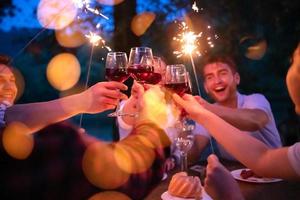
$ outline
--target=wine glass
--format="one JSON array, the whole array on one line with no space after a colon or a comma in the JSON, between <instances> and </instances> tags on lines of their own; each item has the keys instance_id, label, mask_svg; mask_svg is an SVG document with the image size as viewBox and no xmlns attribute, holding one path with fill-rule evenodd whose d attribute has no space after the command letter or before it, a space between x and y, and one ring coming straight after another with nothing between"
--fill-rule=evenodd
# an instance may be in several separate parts
<instances>
[{"instance_id":1,"label":"wine glass","mask_svg":"<svg viewBox=\"0 0 300 200\"><path fill-rule=\"evenodd\" d=\"M185 66L182 64L176 64L174 65L167 65L165 75L165 81L164 86L171 91L176 93L181 96L188 91L189 91L189 85L187 77L187 72Z\"/></svg>"},{"instance_id":2,"label":"wine glass","mask_svg":"<svg viewBox=\"0 0 300 200\"><path fill-rule=\"evenodd\" d=\"M112 81L123 82L131 75L128 73L127 66L127 62L128 62L126 53L124 52L110 52L107 54L105 70L106 70L105 76L107 80ZM107 115L110 117L114 117L127 115L126 113L122 113L119 109L119 102L117 105L116 111Z\"/></svg>"},{"instance_id":3,"label":"wine glass","mask_svg":"<svg viewBox=\"0 0 300 200\"><path fill-rule=\"evenodd\" d=\"M193 125L195 124L186 124L183 129L178 129L177 135L176 135L174 139L175 145L180 155L180 167L181 171L187 171L187 156L188 152L191 148L193 146L194 138L193 131L195 126Z\"/></svg>"},{"instance_id":4,"label":"wine glass","mask_svg":"<svg viewBox=\"0 0 300 200\"><path fill-rule=\"evenodd\" d=\"M132 47L130 51L128 66L128 71L132 77L134 79L138 82L142 84L147 83L151 80L152 76L153 71L154 73L153 62L153 58L152 49L148 47Z\"/></svg>"}]
</instances>

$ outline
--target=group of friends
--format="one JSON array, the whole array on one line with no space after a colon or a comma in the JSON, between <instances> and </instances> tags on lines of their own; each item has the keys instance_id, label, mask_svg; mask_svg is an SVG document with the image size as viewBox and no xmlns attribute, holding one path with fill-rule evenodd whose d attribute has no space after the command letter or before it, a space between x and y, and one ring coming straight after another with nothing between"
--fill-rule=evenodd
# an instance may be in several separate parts
<instances>
[{"instance_id":1,"label":"group of friends","mask_svg":"<svg viewBox=\"0 0 300 200\"><path fill-rule=\"evenodd\" d=\"M211 154L207 159L206 177L204 183L205 191L214 199L244 199L236 182L228 171L219 161L218 157L238 161L261 176L300 180L300 143L298 142L289 147L282 147L280 138L268 100L261 94L244 95L238 92L237 87L240 81L240 77L235 62L229 57L223 56L209 58L202 68L201 73L205 90L215 103L210 103L199 96L188 94L181 96L172 93L172 101L179 107L187 112L189 118L196 122L196 126L193 132L195 140L189 155L192 163L198 158L213 137L216 141L219 152L218 156ZM120 91L127 90L127 86L117 82L101 82L94 85L85 91L77 94L55 100L44 102L14 105L14 101L17 93L15 78L10 67L4 58L0 58L0 107L1 137L4 138L5 129L15 122L23 123L27 128L27 134L33 134L41 141L48 137L42 137L44 128L52 124L60 122L80 113L98 113L115 108L119 101L122 101L121 110L128 113L139 113L138 117L120 116L117 120L119 127L120 139L117 143L126 144L126 137L138 137L147 128L146 132L150 130L149 135L156 133L161 136L157 137L164 143L166 134L170 139L175 131L174 127L163 126L153 120L157 116L158 120L161 113L150 113L153 117L149 118L148 111L155 111L147 101L145 97L151 90L158 91L150 94L157 95L156 99L162 99L160 87L143 86L135 82L132 87L131 94L129 98ZM300 43L293 54L293 60L286 77L286 82L290 96L295 105L295 110L300 116ZM159 168L154 164L150 167L159 171L156 178L144 180L154 184L158 183L162 175L161 170L170 170L176 166L176 154L172 150L169 156L159 156ZM11 170L12 165L5 164L1 170L2 183L8 192L0 193L3 198L19 191L11 181L12 176L2 170ZM86 199L95 194L98 188L86 178L81 169L73 171L82 175L81 179L86 179L84 185L90 188L73 198ZM85 134L80 129L70 128L82 143L81 158L89 144L99 140ZM127 186L115 188L134 199L141 199L145 194L138 195L133 192L128 192L128 188L133 186ZM3 144L1 150L1 155L7 159L2 162L11 162L11 156ZM160 150L166 146L154 146L156 156L160 155ZM39 150L33 150L26 162L38 151L44 150L41 146ZM186 183L193 187L187 176ZM58 139L60 134L54 134ZM45 141L42 145L48 145ZM61 130L58 128L50 130ZM30 190L38 189L34 187Z\"/></svg>"}]
</instances>

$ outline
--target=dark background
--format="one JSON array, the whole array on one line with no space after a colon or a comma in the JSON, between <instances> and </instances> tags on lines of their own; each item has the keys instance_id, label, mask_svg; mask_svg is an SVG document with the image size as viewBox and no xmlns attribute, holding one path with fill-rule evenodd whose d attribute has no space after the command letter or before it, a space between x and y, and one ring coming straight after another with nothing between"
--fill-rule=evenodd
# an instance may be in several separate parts
<instances>
[{"instance_id":1,"label":"dark background","mask_svg":"<svg viewBox=\"0 0 300 200\"><path fill-rule=\"evenodd\" d=\"M191 68L189 60L185 58L178 59L173 54L174 48L172 39L178 30L174 21L183 19L175 16L170 20L170 15L179 10L184 10L184 15L190 18L195 32L200 32L203 26L209 24L213 27L213 31L220 37L214 41L215 47L207 50L202 57L194 57L198 71L201 67L202 60L207 56L221 52L230 54L236 58L241 76L240 91L245 94L254 93L263 93L270 102L278 126L285 144L290 144L300 139L299 119L295 114L293 105L288 95L285 83L285 77L289 66L292 53L300 39L300 1L294 0L254 0L250 1L240 0L206 0L196 1L199 8L203 8L199 13L193 12L190 7L194 1L180 0L171 1L145 0L141 1L125 0L120 4L113 7L113 31L105 33L107 43L114 51L126 51L128 54L131 46L150 46L153 50L154 54L163 56L167 63L184 63L187 67ZM91 46L88 43L77 48L64 48L57 43L53 30L44 30L24 51L17 55L15 54L42 29L21 27L16 24L10 31L0 31L0 53L11 55L14 59L13 65L23 74L25 85L24 93L17 103L23 103L52 100L59 97L59 92L49 85L45 74L47 65L50 59L58 53L69 52L75 55L79 60L82 68L80 81L84 83L86 75ZM84 115L83 126L92 134L104 139L110 140L113 120L106 117L106 113L95 115ZM155 20L144 34L139 37L133 34L130 27L131 20L137 13L136 7L142 3L149 6L144 11L151 11L156 14ZM105 57L107 52L100 48L95 48L92 64L91 78L90 85L104 80L104 62L99 62L99 57ZM1 0L0 5L0 21L7 20L7 16L13 16L20 11L14 4L19 1ZM267 49L263 57L259 59L252 59L245 56L249 47L253 46L262 41L266 41ZM78 116L73 119L78 124ZM35 17L36 8L32 12ZM141 7L138 12L143 12ZM22 9L28 9L25 5ZM99 7L104 6L99 3Z\"/></svg>"}]
</instances>

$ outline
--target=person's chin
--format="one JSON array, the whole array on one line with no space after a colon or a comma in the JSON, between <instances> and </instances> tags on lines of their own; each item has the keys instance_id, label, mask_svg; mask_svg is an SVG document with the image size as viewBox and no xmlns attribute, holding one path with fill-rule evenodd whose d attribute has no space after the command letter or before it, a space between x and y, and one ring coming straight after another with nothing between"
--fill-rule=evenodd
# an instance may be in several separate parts
<instances>
[{"instance_id":1,"label":"person's chin","mask_svg":"<svg viewBox=\"0 0 300 200\"><path fill-rule=\"evenodd\" d=\"M227 99L227 95L224 93L217 93L219 94L214 94L214 98L215 102L222 102L226 100Z\"/></svg>"}]
</instances>

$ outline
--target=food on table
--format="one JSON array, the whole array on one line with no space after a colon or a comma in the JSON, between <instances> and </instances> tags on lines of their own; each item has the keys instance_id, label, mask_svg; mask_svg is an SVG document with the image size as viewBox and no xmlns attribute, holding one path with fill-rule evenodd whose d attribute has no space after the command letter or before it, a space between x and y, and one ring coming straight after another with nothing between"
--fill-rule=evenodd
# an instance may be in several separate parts
<instances>
[{"instance_id":1,"label":"food on table","mask_svg":"<svg viewBox=\"0 0 300 200\"><path fill-rule=\"evenodd\" d=\"M256 174L250 169L245 169L241 171L240 175L243 179L247 179L251 177L262 178L262 177Z\"/></svg>"},{"instance_id":2,"label":"food on table","mask_svg":"<svg viewBox=\"0 0 300 200\"><path fill-rule=\"evenodd\" d=\"M188 176L186 172L179 172L174 175L171 180L168 188L168 192L173 196L184 198L200 198L202 195L202 186L199 177L189 176Z\"/></svg>"}]
</instances>

